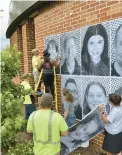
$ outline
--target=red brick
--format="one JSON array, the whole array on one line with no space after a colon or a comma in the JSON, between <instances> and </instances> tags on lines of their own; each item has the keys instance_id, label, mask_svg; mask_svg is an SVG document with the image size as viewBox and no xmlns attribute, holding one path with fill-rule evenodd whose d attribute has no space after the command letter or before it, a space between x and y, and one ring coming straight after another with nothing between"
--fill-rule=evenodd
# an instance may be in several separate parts
<instances>
[{"instance_id":1,"label":"red brick","mask_svg":"<svg viewBox=\"0 0 122 155\"><path fill-rule=\"evenodd\" d=\"M100 13L105 12L110 10L110 7L107 7L102 9L101 8Z\"/></svg>"}]
</instances>

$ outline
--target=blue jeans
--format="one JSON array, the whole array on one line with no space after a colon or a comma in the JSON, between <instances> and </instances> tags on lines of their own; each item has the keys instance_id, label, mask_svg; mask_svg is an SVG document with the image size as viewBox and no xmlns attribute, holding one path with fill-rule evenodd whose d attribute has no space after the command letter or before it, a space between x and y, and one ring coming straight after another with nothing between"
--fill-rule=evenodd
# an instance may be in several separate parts
<instances>
[{"instance_id":1,"label":"blue jeans","mask_svg":"<svg viewBox=\"0 0 122 155\"><path fill-rule=\"evenodd\" d=\"M36 107L35 104L25 104L25 118L27 121L32 112L36 111Z\"/></svg>"},{"instance_id":2,"label":"blue jeans","mask_svg":"<svg viewBox=\"0 0 122 155\"><path fill-rule=\"evenodd\" d=\"M66 121L67 124L69 128L70 127L74 125L76 121L76 117L74 113L71 113L67 116Z\"/></svg>"}]
</instances>

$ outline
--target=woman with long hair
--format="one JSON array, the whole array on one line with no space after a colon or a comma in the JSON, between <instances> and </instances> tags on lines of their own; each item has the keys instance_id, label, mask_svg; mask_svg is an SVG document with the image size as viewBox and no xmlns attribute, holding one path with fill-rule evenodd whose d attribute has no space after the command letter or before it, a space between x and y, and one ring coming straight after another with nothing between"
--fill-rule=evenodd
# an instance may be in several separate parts
<instances>
[{"instance_id":1,"label":"woman with long hair","mask_svg":"<svg viewBox=\"0 0 122 155\"><path fill-rule=\"evenodd\" d=\"M96 25L90 26L87 30L84 38L82 52L81 50L82 67L82 74L85 75L90 75L105 76L109 76L109 66L108 49L108 38L107 33L103 25L102 24L98 24Z\"/></svg>"}]
</instances>

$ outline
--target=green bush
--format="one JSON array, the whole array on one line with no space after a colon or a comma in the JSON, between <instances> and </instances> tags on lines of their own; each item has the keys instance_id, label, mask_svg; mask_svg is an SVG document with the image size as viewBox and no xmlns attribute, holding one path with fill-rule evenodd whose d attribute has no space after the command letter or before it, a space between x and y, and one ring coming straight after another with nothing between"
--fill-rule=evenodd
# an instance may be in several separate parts
<instances>
[{"instance_id":1,"label":"green bush","mask_svg":"<svg viewBox=\"0 0 122 155\"><path fill-rule=\"evenodd\" d=\"M11 80L15 77L19 75L20 63L21 52L17 51L16 47L10 48L8 47L0 53L1 55L1 95L0 93L1 101L1 139L1 147L3 152L7 151L9 148L10 147L16 145L15 137L17 133L25 129L26 123L23 116L22 117L21 111L23 103L23 99L22 92L23 90L21 85L17 84L16 84Z\"/></svg>"},{"instance_id":2,"label":"green bush","mask_svg":"<svg viewBox=\"0 0 122 155\"><path fill-rule=\"evenodd\" d=\"M8 151L7 155L34 155L33 150L33 143L31 142L26 142L28 141L25 142L16 144L14 147L10 147Z\"/></svg>"}]
</instances>

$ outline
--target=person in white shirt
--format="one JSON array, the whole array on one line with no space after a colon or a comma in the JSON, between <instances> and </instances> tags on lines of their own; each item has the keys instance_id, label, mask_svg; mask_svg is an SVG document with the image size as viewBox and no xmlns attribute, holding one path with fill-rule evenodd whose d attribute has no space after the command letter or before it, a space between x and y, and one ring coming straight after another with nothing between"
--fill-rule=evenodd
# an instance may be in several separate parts
<instances>
[{"instance_id":1,"label":"person in white shirt","mask_svg":"<svg viewBox=\"0 0 122 155\"><path fill-rule=\"evenodd\" d=\"M105 125L105 135L103 143L102 149L113 154L120 155L122 155L121 150L122 152L122 107L120 106L121 100L121 96L116 94L110 94L109 97L109 101L112 106L111 110L108 116L105 115L103 105L101 104L100 103L99 107L101 114L101 119L104 121ZM103 155L102 151L100 154Z\"/></svg>"}]
</instances>

